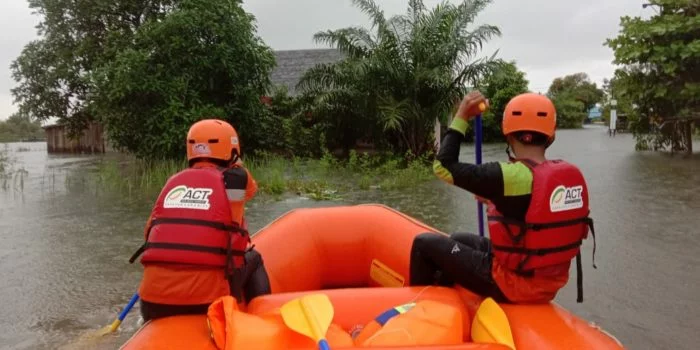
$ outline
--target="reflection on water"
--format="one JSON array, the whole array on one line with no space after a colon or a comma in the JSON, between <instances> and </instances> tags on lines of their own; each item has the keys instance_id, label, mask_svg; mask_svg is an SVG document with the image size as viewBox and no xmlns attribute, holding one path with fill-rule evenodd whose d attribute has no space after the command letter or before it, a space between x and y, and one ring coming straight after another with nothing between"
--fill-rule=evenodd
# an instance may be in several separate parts
<instances>
[{"instance_id":1,"label":"reflection on water","mask_svg":"<svg viewBox=\"0 0 700 350\"><path fill-rule=\"evenodd\" d=\"M550 151L550 157L562 157L578 165L587 177L597 235L596 270L591 268L592 242L586 242L584 248L584 304L575 303L575 280L559 293L557 302L585 318L598 323L632 349L694 348L700 340L697 330L700 326L700 244L697 238L700 233L700 160L633 152L634 142L630 135L607 136L606 129L592 127L583 130L561 131ZM15 349L52 349L73 339L85 331L109 324L137 288L141 269L139 264L130 265L127 260L141 242L144 224L154 199L134 193L106 193L86 179L95 167L96 157L47 155L45 143L9 144L18 167L24 168L23 189L0 190L0 270L2 274L0 314L0 346ZM248 212L249 227L255 231L285 212L298 207L323 206L373 202L386 204L411 215L443 231L476 231L476 204L470 194L436 180L408 190L387 192L377 190L344 194L342 201L322 202L291 196L277 202L254 200ZM119 334L106 339L98 348L117 348L137 327L137 306L124 323ZM505 160L504 145L486 145L484 149L484 161ZM473 148L464 146L462 160L473 160Z\"/></svg>"}]
</instances>

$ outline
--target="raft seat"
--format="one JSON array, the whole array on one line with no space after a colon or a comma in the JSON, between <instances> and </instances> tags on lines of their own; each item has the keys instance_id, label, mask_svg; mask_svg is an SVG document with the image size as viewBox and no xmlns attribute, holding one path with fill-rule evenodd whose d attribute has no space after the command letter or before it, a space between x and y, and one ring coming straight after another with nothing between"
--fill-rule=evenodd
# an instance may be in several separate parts
<instances>
[{"instance_id":1,"label":"raft seat","mask_svg":"<svg viewBox=\"0 0 700 350\"><path fill-rule=\"evenodd\" d=\"M334 317L333 322L350 333L355 327L363 326L388 309L404 304L424 300L432 300L452 306L460 310L463 322L464 342L468 341L471 328L471 320L469 312L456 289L433 286L428 287L422 286L417 287L379 288L375 287L359 288L327 289L316 291L292 292L266 295L257 297L248 304L247 312L251 314L262 315L279 308L287 302L304 295L322 293L328 296L334 306Z\"/></svg>"}]
</instances>

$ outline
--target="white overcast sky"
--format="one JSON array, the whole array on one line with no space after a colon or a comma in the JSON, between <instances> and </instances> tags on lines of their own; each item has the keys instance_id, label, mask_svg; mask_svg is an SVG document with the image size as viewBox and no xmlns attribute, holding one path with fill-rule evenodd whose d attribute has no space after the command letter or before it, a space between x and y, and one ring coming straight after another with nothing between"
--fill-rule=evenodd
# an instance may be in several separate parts
<instances>
[{"instance_id":1,"label":"white overcast sky","mask_svg":"<svg viewBox=\"0 0 700 350\"><path fill-rule=\"evenodd\" d=\"M602 45L606 38L615 36L619 29L619 18L624 15L647 16L653 13L651 8L642 9L643 0L495 0L477 17L477 23L486 23L498 26L502 32L502 36L491 41L484 49L483 55L489 55L498 49L500 58L516 61L520 69L526 73L532 91L545 92L554 78L578 72L587 72L598 85L614 71L612 50ZM256 16L259 34L274 50L299 49L321 47L313 43L312 36L316 31L368 24L366 16L352 6L351 0L245 0L244 8ZM40 19L31 13L26 0L0 0L0 119L4 119L16 110L17 106L13 104L10 90L14 85L9 66L20 53L24 45L36 37L35 26ZM404 12L407 0L377 0L388 16ZM439 0L425 0L425 5L432 8Z\"/></svg>"}]
</instances>

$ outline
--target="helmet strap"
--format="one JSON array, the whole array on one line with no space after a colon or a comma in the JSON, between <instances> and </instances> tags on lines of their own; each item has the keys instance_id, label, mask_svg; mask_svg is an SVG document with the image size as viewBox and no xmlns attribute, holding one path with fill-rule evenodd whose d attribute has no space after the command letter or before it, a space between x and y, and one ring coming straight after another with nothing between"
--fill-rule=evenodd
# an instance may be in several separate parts
<instances>
[{"instance_id":1,"label":"helmet strap","mask_svg":"<svg viewBox=\"0 0 700 350\"><path fill-rule=\"evenodd\" d=\"M510 144L507 144L505 151L508 157L509 161L513 162L513 161L517 160L516 159L511 151L511 149Z\"/></svg>"},{"instance_id":2,"label":"helmet strap","mask_svg":"<svg viewBox=\"0 0 700 350\"><path fill-rule=\"evenodd\" d=\"M237 152L233 151L232 150L232 155L231 159L229 163L229 165L233 165L234 164L239 160L239 156Z\"/></svg>"}]
</instances>

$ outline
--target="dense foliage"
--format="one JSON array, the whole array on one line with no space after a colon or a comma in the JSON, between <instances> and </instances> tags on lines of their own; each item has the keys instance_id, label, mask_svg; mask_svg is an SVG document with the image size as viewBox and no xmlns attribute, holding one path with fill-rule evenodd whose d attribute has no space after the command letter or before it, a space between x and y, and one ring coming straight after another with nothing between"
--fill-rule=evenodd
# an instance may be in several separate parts
<instances>
[{"instance_id":1,"label":"dense foliage","mask_svg":"<svg viewBox=\"0 0 700 350\"><path fill-rule=\"evenodd\" d=\"M615 78L617 88L613 93L615 98L630 100L639 108L632 121L639 143L638 148L648 148L650 142L654 146L670 145L674 148L692 150L692 124L688 122L672 125L650 137L645 134L660 122L678 119L683 120L699 116L700 97L700 2L693 0L652 0L644 7L652 7L654 12L651 17L647 19L626 16L621 18L621 30L619 36L607 40L605 44L614 50L614 63L624 66L616 71ZM683 140L677 144L671 143L672 139Z\"/></svg>"},{"instance_id":2,"label":"dense foliage","mask_svg":"<svg viewBox=\"0 0 700 350\"><path fill-rule=\"evenodd\" d=\"M485 141L503 141L503 137L501 127L505 107L510 100L517 95L524 93L528 91L528 81L525 77L525 73L519 71L514 62L510 62L502 65L491 74L487 74L484 78L477 86L480 91L489 99L490 108L482 115L483 121L483 136Z\"/></svg>"},{"instance_id":3,"label":"dense foliage","mask_svg":"<svg viewBox=\"0 0 700 350\"><path fill-rule=\"evenodd\" d=\"M176 157L185 153L184 136L192 122L208 117L219 117L232 122L241 133L244 147L257 148L256 141L266 136L257 128L257 116L261 115L263 108L259 98L268 90L269 78L274 62L271 50L254 34L253 19L233 0L188 0L183 2L164 19L147 23L135 34L132 45L118 50L114 59L103 64L94 74L96 86L95 108L106 125L111 140L142 157Z\"/></svg>"},{"instance_id":4,"label":"dense foliage","mask_svg":"<svg viewBox=\"0 0 700 350\"><path fill-rule=\"evenodd\" d=\"M192 121L208 117L225 118L237 125L247 146L256 147L256 141L261 137L255 124L264 109L258 99L268 90L270 72L274 63L272 52L256 35L253 17L242 9L240 0L126 0L106 1L30 0L30 7L44 18L38 27L41 38L28 44L12 65L13 75L19 84L13 91L22 113L40 120L56 118L77 133L91 120L104 121L112 141L119 147L146 159L181 156L184 149L183 136Z\"/></svg>"},{"instance_id":5,"label":"dense foliage","mask_svg":"<svg viewBox=\"0 0 700 350\"><path fill-rule=\"evenodd\" d=\"M497 27L485 24L470 29L478 13L491 1L487 0L466 0L456 4L443 2L430 9L426 8L422 0L410 0L406 13L388 18L374 0L353 0L354 4L370 17L372 29L353 27L320 32L315 35L315 40L329 45L341 51L347 57L339 63L321 65L309 71L299 85L307 93L315 95L314 111L334 119L329 136L347 149L359 139L366 139L380 146L386 146L396 152L420 155L433 150L432 130L437 119L445 120L457 101L464 95L466 85L475 86L478 80L495 69L499 62L492 57L477 58L477 54L485 42L501 33Z\"/></svg>"},{"instance_id":6,"label":"dense foliage","mask_svg":"<svg viewBox=\"0 0 700 350\"><path fill-rule=\"evenodd\" d=\"M40 122L32 120L26 116L24 116L19 113L15 113L5 121L0 121L0 142L34 141L44 139L44 132L41 126Z\"/></svg>"},{"instance_id":7,"label":"dense foliage","mask_svg":"<svg viewBox=\"0 0 700 350\"><path fill-rule=\"evenodd\" d=\"M406 13L388 18L375 0L352 0L370 18L371 28L353 27L318 32L313 39L341 51L343 59L309 69L297 86L298 95L291 95L284 89L271 86L270 74L275 64L271 49L257 36L254 17L244 11L239 0L29 0L30 7L43 18L38 28L40 38L28 44L12 65L12 72L19 85L12 91L26 120L44 121L56 118L77 133L93 120L104 124L113 145L146 160L183 157L186 129L197 119L216 117L231 121L240 132L244 152L271 151L291 156L320 157L341 149L348 157L352 149L368 147L384 153L388 151L411 159L431 154L436 120L445 125L462 96L472 87L481 89L491 101L491 109L484 114L485 141L502 141L500 127L504 106L513 96L527 91L528 82L514 64L481 54L482 46L501 33L497 27L487 24L475 25L476 17L491 0L463 0L457 3L444 1L429 9L422 0L409 0ZM589 107L602 99L602 92L581 73L554 80L549 92L559 111L560 127L579 127Z\"/></svg>"},{"instance_id":8,"label":"dense foliage","mask_svg":"<svg viewBox=\"0 0 700 350\"><path fill-rule=\"evenodd\" d=\"M560 78L556 78L551 84L547 94L555 104L557 111L557 126L561 128L581 128L588 114L588 111L598 103L602 102L604 95L603 90L599 89L596 84L591 82L587 74L583 73L577 73Z\"/></svg>"}]
</instances>

